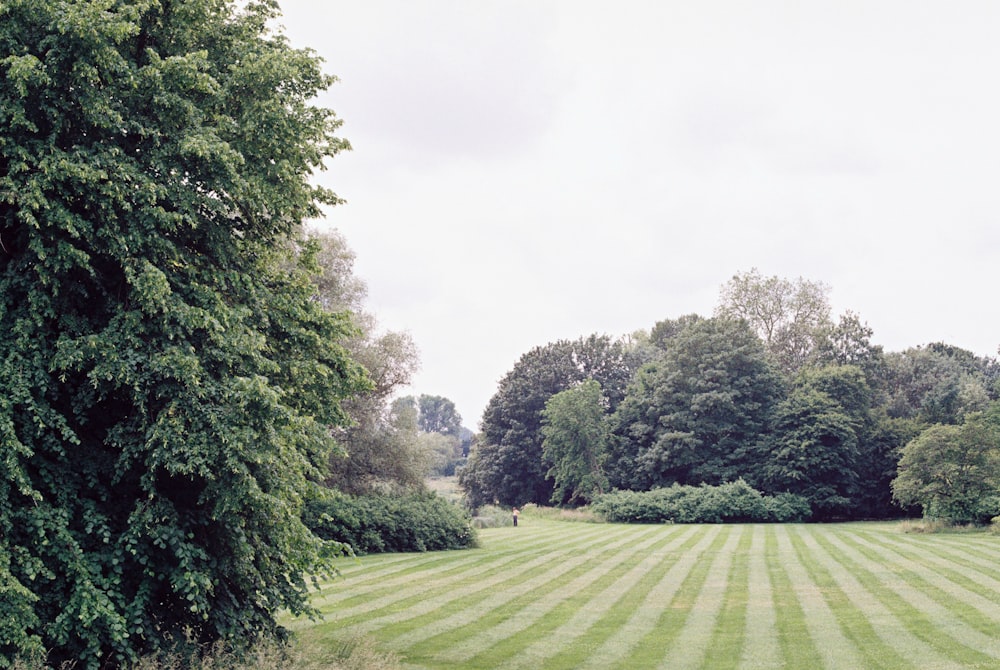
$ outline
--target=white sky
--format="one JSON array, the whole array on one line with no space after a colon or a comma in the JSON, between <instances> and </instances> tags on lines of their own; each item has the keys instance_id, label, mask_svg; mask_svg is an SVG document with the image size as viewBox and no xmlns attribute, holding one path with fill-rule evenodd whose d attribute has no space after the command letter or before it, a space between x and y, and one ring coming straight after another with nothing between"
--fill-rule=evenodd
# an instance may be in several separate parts
<instances>
[{"instance_id":1,"label":"white sky","mask_svg":"<svg viewBox=\"0 0 1000 670\"><path fill-rule=\"evenodd\" d=\"M874 340L892 352L938 340L993 356L1000 341L995 279L1000 252L1000 3L989 1L891 1L661 0L616 2L536 0L282 0L283 24L294 45L312 47L341 80L321 101L346 121L341 131L355 149L336 158L318 178L349 202L330 211L323 225L340 229L357 255L356 274L369 284L369 307L385 329L410 332L421 352L422 367L408 392L448 396L474 431L499 380L531 347L595 333L621 335L686 313L712 314L722 283L756 266L763 273L830 284L835 316L852 309L874 328Z\"/></svg>"}]
</instances>

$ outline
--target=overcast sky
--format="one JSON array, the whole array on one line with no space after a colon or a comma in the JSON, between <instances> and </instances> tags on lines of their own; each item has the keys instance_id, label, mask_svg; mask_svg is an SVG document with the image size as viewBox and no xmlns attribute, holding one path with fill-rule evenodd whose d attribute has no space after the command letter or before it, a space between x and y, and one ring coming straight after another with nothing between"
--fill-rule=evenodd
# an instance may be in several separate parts
<instances>
[{"instance_id":1,"label":"overcast sky","mask_svg":"<svg viewBox=\"0 0 1000 670\"><path fill-rule=\"evenodd\" d=\"M997 271L1000 249L1000 3L933 1L728 1L380 0L282 0L283 23L294 45L314 48L340 80L321 101L345 120L342 132L355 149L336 158L318 179L347 200L320 224L340 230L357 256L355 273L369 285L368 305L384 329L410 332L420 350L422 366L409 392L447 396L474 431L499 379L534 346L595 333L619 336L686 313L712 314L722 284L741 271L828 283L835 316L851 309L874 329L876 342L892 352L940 340L992 357L1000 343Z\"/></svg>"}]
</instances>

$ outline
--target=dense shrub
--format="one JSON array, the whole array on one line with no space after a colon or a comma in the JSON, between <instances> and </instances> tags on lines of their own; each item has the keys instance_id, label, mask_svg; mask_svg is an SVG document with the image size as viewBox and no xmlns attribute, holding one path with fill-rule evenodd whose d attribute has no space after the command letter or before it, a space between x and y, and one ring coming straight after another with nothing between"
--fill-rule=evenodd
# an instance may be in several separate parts
<instances>
[{"instance_id":1,"label":"dense shrub","mask_svg":"<svg viewBox=\"0 0 1000 670\"><path fill-rule=\"evenodd\" d=\"M307 506L304 518L306 524L320 537L349 544L357 555L372 553L426 551L467 548L476 545L476 538L468 515L459 507L431 493L423 493L400 496L376 495L355 497L337 493L325 500L312 502Z\"/></svg>"},{"instance_id":2,"label":"dense shrub","mask_svg":"<svg viewBox=\"0 0 1000 670\"><path fill-rule=\"evenodd\" d=\"M611 522L642 523L721 523L802 521L810 516L809 504L802 498L791 494L765 496L741 479L736 481L716 486L688 486L676 485L644 492L619 491L599 496L591 508Z\"/></svg>"}]
</instances>

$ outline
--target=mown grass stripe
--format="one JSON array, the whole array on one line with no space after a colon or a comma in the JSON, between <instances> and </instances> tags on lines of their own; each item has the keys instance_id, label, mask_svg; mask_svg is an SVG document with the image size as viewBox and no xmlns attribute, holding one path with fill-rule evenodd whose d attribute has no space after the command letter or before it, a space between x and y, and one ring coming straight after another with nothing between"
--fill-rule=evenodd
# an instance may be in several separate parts
<instances>
[{"instance_id":1,"label":"mown grass stripe","mask_svg":"<svg viewBox=\"0 0 1000 670\"><path fill-rule=\"evenodd\" d=\"M511 602L533 591L548 591L571 578L574 570L606 552L614 552L634 539L634 531L613 533L614 540L602 542L590 551L578 552L568 555L563 552L554 552L539 558L545 563L530 570L506 571L503 580L492 585L503 588L475 588L477 596L460 603L454 602L459 596L468 595L462 591L444 596L441 601L422 603L413 609L417 611L411 616L394 620L381 620L371 630L380 629L377 636L394 648L408 648L426 644L435 637L464 627L471 623L481 626L490 625L486 622L515 609ZM448 608L442 607L447 602Z\"/></svg>"},{"instance_id":2,"label":"mown grass stripe","mask_svg":"<svg viewBox=\"0 0 1000 670\"><path fill-rule=\"evenodd\" d=\"M589 586L571 593L541 620L532 625L531 638L537 641L519 650L517 654L504 659L495 666L511 670L518 668L540 669L553 657L578 649L580 642L594 643L595 638L605 640L605 635L594 629L622 599L626 598L659 563L656 554L680 542L687 533L678 526L652 526L653 533L648 542L636 547L637 551L617 557L614 565ZM555 664L559 667L576 667L564 658Z\"/></svg>"},{"instance_id":3,"label":"mown grass stripe","mask_svg":"<svg viewBox=\"0 0 1000 670\"><path fill-rule=\"evenodd\" d=\"M950 663L968 667L989 667L994 661L989 655L957 639L945 630L954 627L954 621L949 612L905 581L900 575L897 567L886 561L868 547L866 540L854 532L832 531L824 535L825 540L854 565L853 573L863 585L891 611L899 624L906 628L912 635L924 641L948 659Z\"/></svg>"},{"instance_id":4,"label":"mown grass stripe","mask_svg":"<svg viewBox=\"0 0 1000 670\"><path fill-rule=\"evenodd\" d=\"M734 549L729 572L726 578L727 587L722 596L722 602L715 629L707 646L704 665L715 670L728 670L738 668L745 642L747 611L750 594L750 551L755 533L754 526L741 526L737 545Z\"/></svg>"},{"instance_id":5,"label":"mown grass stripe","mask_svg":"<svg viewBox=\"0 0 1000 670\"><path fill-rule=\"evenodd\" d=\"M681 552L695 544L700 535L694 526L663 526L669 542L653 548L633 571L641 573L637 582L614 596L618 599L608 602L605 608L601 608L601 595L594 599L595 605L588 606L593 610L607 609L594 621L585 620L588 627L584 633L571 642L569 637L564 644L549 647L547 638L539 640L532 648L545 650L533 665L530 650L524 652L525 662L516 664L528 668L580 668L602 647L621 639L621 633L626 624L673 565ZM568 630L567 635L573 630L571 621L562 626ZM614 585L607 590L612 591Z\"/></svg>"},{"instance_id":6,"label":"mown grass stripe","mask_svg":"<svg viewBox=\"0 0 1000 670\"><path fill-rule=\"evenodd\" d=\"M496 566L516 559L516 556L504 557L496 557L484 562L483 554L469 554L460 558L450 555L442 555L438 562L418 563L416 569L396 572L380 579L368 579L341 585L341 591L335 591L325 588L321 594L313 598L313 605L320 609L331 609L335 606L341 615L357 605L371 610L373 603L383 601L391 602L401 597L401 587L412 587L415 578L419 579L421 587L425 590L431 589L435 583L448 583L477 576L485 570L494 570Z\"/></svg>"},{"instance_id":7,"label":"mown grass stripe","mask_svg":"<svg viewBox=\"0 0 1000 670\"><path fill-rule=\"evenodd\" d=\"M663 527L649 527L644 534L636 537L636 542L623 551L613 552L603 561L581 566L580 574L571 581L545 593L526 594L519 616L506 618L466 638L434 659L445 662L471 664L483 667L496 667L516 655L522 653L531 639L520 634L530 628L531 636L543 636L553 645L552 631L576 612L598 591L616 580L654 547L664 542Z\"/></svg>"},{"instance_id":8,"label":"mown grass stripe","mask_svg":"<svg viewBox=\"0 0 1000 670\"><path fill-rule=\"evenodd\" d=\"M522 566L543 565L555 560L550 549L539 544L536 551L520 553L505 552L493 553L482 550L470 550L468 560L456 559L465 569L430 580L424 579L422 573L416 573L420 578L415 581L414 574L408 573L402 577L392 580L383 587L356 593L351 600L336 603L336 599L322 598L318 606L324 612L332 611L338 625L348 627L360 621L371 626L381 610L391 617L400 610L414 604L424 607L435 598L448 598L454 593L456 584L470 583L486 588L505 582L506 565L520 560ZM560 547L562 551L585 553L591 551L593 546L605 541L599 533L589 529ZM613 535L628 538L628 530L616 529Z\"/></svg>"},{"instance_id":9,"label":"mown grass stripe","mask_svg":"<svg viewBox=\"0 0 1000 670\"><path fill-rule=\"evenodd\" d=\"M768 526L765 538L765 557L775 610L775 625L784 667L797 668L819 668L822 664L822 659L810 634L807 625L807 616L796 593L795 585L784 566L789 560L786 549L779 545L778 536L780 526Z\"/></svg>"},{"instance_id":10,"label":"mown grass stripe","mask_svg":"<svg viewBox=\"0 0 1000 670\"><path fill-rule=\"evenodd\" d=\"M650 527L626 543L610 548L599 554L593 553L588 561L584 561L572 571L563 575L540 588L522 594L516 599L506 604L504 610L494 612L478 621L470 623L450 633L461 641L450 647L447 654L440 656L436 660L452 662L466 661L475 656L486 653L495 645L510 638L529 627L535 628L534 633L543 634L547 626L538 620L551 616L551 611L568 598L587 589L610 571L619 568L633 556L642 552L659 540L658 529ZM507 615L507 611L521 612L516 618Z\"/></svg>"},{"instance_id":11,"label":"mown grass stripe","mask_svg":"<svg viewBox=\"0 0 1000 670\"><path fill-rule=\"evenodd\" d=\"M819 589L845 637L851 642L864 660L862 668L889 668L912 667L917 658L904 659L894 647L879 637L869 621L867 613L857 605L845 591L847 582L840 567L816 542L812 528L798 527L790 536L798 558L811 580Z\"/></svg>"},{"instance_id":12,"label":"mown grass stripe","mask_svg":"<svg viewBox=\"0 0 1000 670\"><path fill-rule=\"evenodd\" d=\"M841 589L857 610L865 615L875 635L894 650L900 661L899 667L906 668L920 667L929 668L949 667L949 661L924 640L912 633L899 618L878 596L881 587L876 578L827 540L827 533L814 533L809 534L807 546L811 551L815 551Z\"/></svg>"},{"instance_id":13,"label":"mown grass stripe","mask_svg":"<svg viewBox=\"0 0 1000 670\"><path fill-rule=\"evenodd\" d=\"M701 526L691 526L691 533L683 544L663 559L670 567L640 602L633 613L617 633L598 648L579 667L605 669L611 667L629 667L627 660L635 649L650 632L654 630L666 604L673 600L684 579L719 535L719 527Z\"/></svg>"},{"instance_id":14,"label":"mown grass stripe","mask_svg":"<svg viewBox=\"0 0 1000 670\"><path fill-rule=\"evenodd\" d=\"M674 643L665 655L659 667L679 670L701 667L718 625L730 587L731 570L735 562L736 550L744 536L745 526L728 526L725 530L727 535L725 543L706 563L705 575L696 592L692 589L690 600L684 603L684 621L674 638ZM741 644L742 624L737 627L736 648ZM738 651L731 656L738 658ZM705 667L717 667L706 663Z\"/></svg>"},{"instance_id":15,"label":"mown grass stripe","mask_svg":"<svg viewBox=\"0 0 1000 670\"><path fill-rule=\"evenodd\" d=\"M890 538L869 539L924 567L920 574L931 574L938 577L945 577L955 584L973 594L984 603L988 601L989 605L983 604L983 612L1000 613L1000 580L993 569L998 566L996 556L990 565L975 561L968 561L965 554L954 551L954 548L942 548L931 542L912 543Z\"/></svg>"},{"instance_id":16,"label":"mown grass stripe","mask_svg":"<svg viewBox=\"0 0 1000 670\"><path fill-rule=\"evenodd\" d=\"M653 626L632 650L628 657L618 663L617 667L631 668L640 667L658 667L663 663L684 625L692 607L708 576L715 557L725 544L732 530L731 526L718 526L714 531L710 545L705 549L703 560L697 561L691 566L681 581L669 602L660 601L659 606L660 612Z\"/></svg>"},{"instance_id":17,"label":"mown grass stripe","mask_svg":"<svg viewBox=\"0 0 1000 670\"><path fill-rule=\"evenodd\" d=\"M943 621L947 621L949 633L957 640L971 649L975 649L996 659L1000 659L1000 607L974 590L967 589L949 579L939 571L934 570L912 557L869 540L865 545L884 561L890 561L896 566L898 577L911 586L915 596L925 600L925 605L920 608Z\"/></svg>"},{"instance_id":18,"label":"mown grass stripe","mask_svg":"<svg viewBox=\"0 0 1000 670\"><path fill-rule=\"evenodd\" d=\"M807 613L805 623L809 635L826 668L836 668L841 667L860 668L865 667L856 647L847 639L827 601L824 596L821 585L814 582L792 540L793 534L801 532L802 526L789 525L777 528L776 535L779 549L785 556L784 568L792 584L792 589L801 606L802 611Z\"/></svg>"},{"instance_id":19,"label":"mown grass stripe","mask_svg":"<svg viewBox=\"0 0 1000 670\"><path fill-rule=\"evenodd\" d=\"M300 638L318 638L321 646L366 631L392 645L418 668L560 669L603 668L704 667L714 670L841 667L930 669L1000 667L1000 558L985 551L1000 542L985 535L903 535L890 524L707 527L703 526L644 527L571 523L530 518L518 529L487 529L480 550L363 557L315 598L330 620L300 631ZM805 592L823 604L819 609L799 597ZM830 630L814 640L816 625ZM523 580L537 580L534 588L524 589ZM499 597L501 612L488 606Z\"/></svg>"},{"instance_id":20,"label":"mown grass stripe","mask_svg":"<svg viewBox=\"0 0 1000 670\"><path fill-rule=\"evenodd\" d=\"M782 667L782 662L777 634L776 614L768 566L765 555L766 527L761 525L754 525L748 560L748 584L744 646L739 662L739 668L750 670Z\"/></svg>"}]
</instances>

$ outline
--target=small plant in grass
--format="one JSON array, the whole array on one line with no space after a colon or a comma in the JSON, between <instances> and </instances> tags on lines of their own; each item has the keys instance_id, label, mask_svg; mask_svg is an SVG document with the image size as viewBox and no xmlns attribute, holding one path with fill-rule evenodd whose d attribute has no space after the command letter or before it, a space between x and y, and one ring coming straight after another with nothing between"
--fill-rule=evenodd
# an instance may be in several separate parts
<instances>
[{"instance_id":1,"label":"small plant in grass","mask_svg":"<svg viewBox=\"0 0 1000 670\"><path fill-rule=\"evenodd\" d=\"M313 640L299 640L288 646L275 642L265 642L237 654L218 643L188 654L175 653L144 657L132 666L132 670L401 670L401 665L398 655L379 649L375 640L369 637L354 637L324 642ZM75 664L67 662L53 668L40 659L16 659L10 670L75 670Z\"/></svg>"},{"instance_id":2,"label":"small plant in grass","mask_svg":"<svg viewBox=\"0 0 1000 670\"><path fill-rule=\"evenodd\" d=\"M512 517L512 513L510 509L492 505L484 505L476 510L472 519L472 523L475 528L495 528L513 525Z\"/></svg>"},{"instance_id":3,"label":"small plant in grass","mask_svg":"<svg viewBox=\"0 0 1000 670\"><path fill-rule=\"evenodd\" d=\"M992 534L1000 534L1000 526L995 520L988 526L970 523L957 523L942 519L923 518L921 519L911 519L900 522L899 527L902 532L908 534L933 534L948 533L952 534L979 533L986 531Z\"/></svg>"},{"instance_id":4,"label":"small plant in grass","mask_svg":"<svg viewBox=\"0 0 1000 670\"><path fill-rule=\"evenodd\" d=\"M522 514L526 516L540 518L562 521L597 523L603 523L604 519L587 506L575 508L565 508L541 506L531 503L522 508Z\"/></svg>"}]
</instances>

